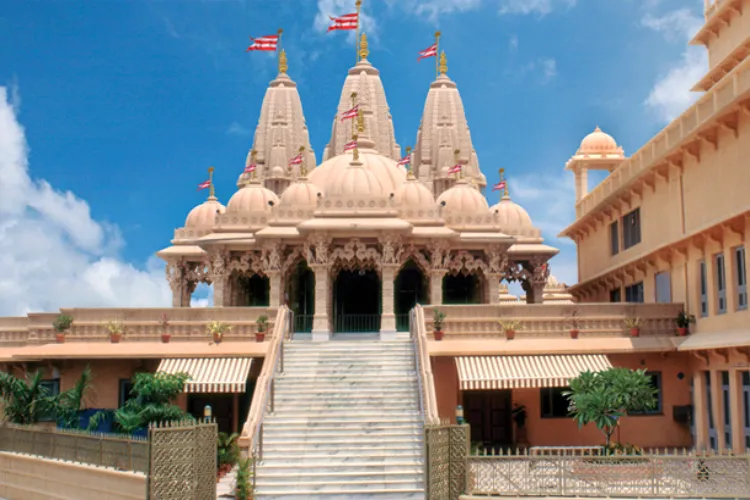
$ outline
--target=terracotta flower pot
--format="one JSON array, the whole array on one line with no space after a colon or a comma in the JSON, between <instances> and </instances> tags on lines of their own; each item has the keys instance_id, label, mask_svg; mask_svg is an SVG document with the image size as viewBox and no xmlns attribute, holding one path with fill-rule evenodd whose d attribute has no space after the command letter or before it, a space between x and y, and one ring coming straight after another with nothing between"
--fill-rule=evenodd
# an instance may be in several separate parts
<instances>
[{"instance_id":1,"label":"terracotta flower pot","mask_svg":"<svg viewBox=\"0 0 750 500\"><path fill-rule=\"evenodd\" d=\"M213 333L213 339L214 343L218 344L221 343L222 339L222 335L219 333Z\"/></svg>"},{"instance_id":2,"label":"terracotta flower pot","mask_svg":"<svg viewBox=\"0 0 750 500\"><path fill-rule=\"evenodd\" d=\"M55 335L55 339L56 343L64 343L65 341L65 334L63 333L56 333Z\"/></svg>"},{"instance_id":3,"label":"terracotta flower pot","mask_svg":"<svg viewBox=\"0 0 750 500\"><path fill-rule=\"evenodd\" d=\"M515 337L515 330L505 330L505 335L507 340L513 340Z\"/></svg>"},{"instance_id":4,"label":"terracotta flower pot","mask_svg":"<svg viewBox=\"0 0 750 500\"><path fill-rule=\"evenodd\" d=\"M256 342L263 342L265 339L266 332L256 332L255 336L256 338Z\"/></svg>"},{"instance_id":5,"label":"terracotta flower pot","mask_svg":"<svg viewBox=\"0 0 750 500\"><path fill-rule=\"evenodd\" d=\"M634 327L630 328L630 333L631 337L639 337L640 333L640 328L638 327Z\"/></svg>"},{"instance_id":6,"label":"terracotta flower pot","mask_svg":"<svg viewBox=\"0 0 750 500\"><path fill-rule=\"evenodd\" d=\"M171 334L167 333L162 333L161 335L161 339L162 343L169 343L171 338Z\"/></svg>"},{"instance_id":7,"label":"terracotta flower pot","mask_svg":"<svg viewBox=\"0 0 750 500\"><path fill-rule=\"evenodd\" d=\"M122 337L122 334L118 333L111 333L110 335L110 339L111 343L119 343Z\"/></svg>"},{"instance_id":8,"label":"terracotta flower pot","mask_svg":"<svg viewBox=\"0 0 750 500\"><path fill-rule=\"evenodd\" d=\"M686 327L679 327L677 328L678 336L686 336L688 328Z\"/></svg>"},{"instance_id":9,"label":"terracotta flower pot","mask_svg":"<svg viewBox=\"0 0 750 500\"><path fill-rule=\"evenodd\" d=\"M435 330L434 333L434 339L437 341L441 341L443 338L444 332L440 330Z\"/></svg>"},{"instance_id":10,"label":"terracotta flower pot","mask_svg":"<svg viewBox=\"0 0 750 500\"><path fill-rule=\"evenodd\" d=\"M578 339L579 334L579 330L577 329L572 329L569 331L571 339Z\"/></svg>"}]
</instances>

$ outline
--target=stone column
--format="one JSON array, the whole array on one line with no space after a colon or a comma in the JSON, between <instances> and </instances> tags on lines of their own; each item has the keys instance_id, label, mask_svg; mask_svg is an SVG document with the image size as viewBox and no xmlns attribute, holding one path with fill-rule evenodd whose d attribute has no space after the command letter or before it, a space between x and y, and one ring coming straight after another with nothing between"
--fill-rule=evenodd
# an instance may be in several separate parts
<instances>
[{"instance_id":1,"label":"stone column","mask_svg":"<svg viewBox=\"0 0 750 500\"><path fill-rule=\"evenodd\" d=\"M526 288L526 304L539 304L543 303L544 284L529 282Z\"/></svg>"},{"instance_id":2,"label":"stone column","mask_svg":"<svg viewBox=\"0 0 750 500\"><path fill-rule=\"evenodd\" d=\"M269 280L269 307L281 307L281 271L268 271L267 273ZM316 275L316 283L317 281L317 273Z\"/></svg>"},{"instance_id":3,"label":"stone column","mask_svg":"<svg viewBox=\"0 0 750 500\"><path fill-rule=\"evenodd\" d=\"M315 276L315 284L314 303L315 301L312 334L312 341L326 341L330 340L331 333L330 332L328 315L330 298L329 293L330 284L328 267L325 265L312 265L311 267Z\"/></svg>"},{"instance_id":4,"label":"stone column","mask_svg":"<svg viewBox=\"0 0 750 500\"><path fill-rule=\"evenodd\" d=\"M185 279L182 289L181 297L181 307L191 307L191 298L192 294L197 286L196 282Z\"/></svg>"},{"instance_id":5,"label":"stone column","mask_svg":"<svg viewBox=\"0 0 750 500\"><path fill-rule=\"evenodd\" d=\"M381 289L382 293L381 303L382 307L381 314L380 340L393 340L396 336L396 320L394 310L394 292L395 278L398 266L390 264L383 264L381 273L382 277Z\"/></svg>"},{"instance_id":6,"label":"stone column","mask_svg":"<svg viewBox=\"0 0 750 500\"><path fill-rule=\"evenodd\" d=\"M433 269L430 273L430 305L442 305L443 301L443 279L448 271L441 269Z\"/></svg>"},{"instance_id":7,"label":"stone column","mask_svg":"<svg viewBox=\"0 0 750 500\"><path fill-rule=\"evenodd\" d=\"M698 450L707 450L709 447L709 439L708 435L709 429L708 423L707 398L707 391L705 375L704 371L698 370L693 375L693 405L695 436L695 440L694 447Z\"/></svg>"},{"instance_id":8,"label":"stone column","mask_svg":"<svg viewBox=\"0 0 750 500\"><path fill-rule=\"evenodd\" d=\"M723 388L721 371L714 369L710 371L710 377L711 401L710 401L714 427L717 437L717 447L720 452L726 450L725 428L724 423L725 419L723 401Z\"/></svg>"},{"instance_id":9,"label":"stone column","mask_svg":"<svg viewBox=\"0 0 750 500\"><path fill-rule=\"evenodd\" d=\"M575 170L576 203L580 201L588 194L588 169L579 165Z\"/></svg>"},{"instance_id":10,"label":"stone column","mask_svg":"<svg viewBox=\"0 0 750 500\"><path fill-rule=\"evenodd\" d=\"M729 405L731 432L731 449L734 453L739 454L744 452L746 448L745 444L744 425L744 406L742 376L742 371L738 370L729 370Z\"/></svg>"},{"instance_id":11,"label":"stone column","mask_svg":"<svg viewBox=\"0 0 750 500\"><path fill-rule=\"evenodd\" d=\"M488 273L487 278L487 282L488 304L496 305L500 303L499 299L500 291L500 283L502 276L500 273Z\"/></svg>"},{"instance_id":12,"label":"stone column","mask_svg":"<svg viewBox=\"0 0 750 500\"><path fill-rule=\"evenodd\" d=\"M180 264L175 262L168 262L165 268L165 275L172 292L172 307L182 307L183 305L185 282L185 275L184 270Z\"/></svg>"}]
</instances>

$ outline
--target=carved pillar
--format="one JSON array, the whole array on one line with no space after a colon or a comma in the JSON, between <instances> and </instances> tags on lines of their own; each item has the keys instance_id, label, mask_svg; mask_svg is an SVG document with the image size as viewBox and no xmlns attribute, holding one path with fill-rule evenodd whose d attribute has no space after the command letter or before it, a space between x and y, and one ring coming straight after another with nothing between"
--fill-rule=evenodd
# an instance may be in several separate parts
<instances>
[{"instance_id":1,"label":"carved pillar","mask_svg":"<svg viewBox=\"0 0 750 500\"><path fill-rule=\"evenodd\" d=\"M394 297L395 277L399 266L391 264L386 264L382 266L382 283L381 287L382 293L381 305L382 303L380 337L381 340L390 340L395 338L396 334L396 320L394 310Z\"/></svg>"},{"instance_id":2,"label":"carved pillar","mask_svg":"<svg viewBox=\"0 0 750 500\"><path fill-rule=\"evenodd\" d=\"M744 401L742 375L743 371L733 369L729 371L729 405L731 433L731 450L737 454L741 453L745 450L744 411Z\"/></svg>"},{"instance_id":3,"label":"carved pillar","mask_svg":"<svg viewBox=\"0 0 750 500\"><path fill-rule=\"evenodd\" d=\"M709 449L709 431L707 401L707 388L705 371L696 370L693 375L693 399L695 434L695 440L694 447L698 450L704 451Z\"/></svg>"},{"instance_id":4,"label":"carved pillar","mask_svg":"<svg viewBox=\"0 0 750 500\"><path fill-rule=\"evenodd\" d=\"M715 369L709 371L710 385L710 409L717 438L717 449L720 451L726 451L725 424L725 420L723 400L723 394L722 371Z\"/></svg>"},{"instance_id":5,"label":"carved pillar","mask_svg":"<svg viewBox=\"0 0 750 500\"><path fill-rule=\"evenodd\" d=\"M443 302L443 280L447 272L445 269L433 269L430 273L430 304L435 305L441 305Z\"/></svg>"},{"instance_id":6,"label":"carved pillar","mask_svg":"<svg viewBox=\"0 0 750 500\"><path fill-rule=\"evenodd\" d=\"M315 294L314 303L315 303L313 320L312 337L313 341L325 341L330 340L329 315L328 317L330 298L329 292L330 286L329 271L327 265L316 264L311 266L315 277Z\"/></svg>"},{"instance_id":7,"label":"carved pillar","mask_svg":"<svg viewBox=\"0 0 750 500\"><path fill-rule=\"evenodd\" d=\"M172 307L182 307L183 303L184 293L185 275L184 270L181 264L176 262L168 262L165 268L165 274L173 295L172 300Z\"/></svg>"},{"instance_id":8,"label":"carved pillar","mask_svg":"<svg viewBox=\"0 0 750 500\"><path fill-rule=\"evenodd\" d=\"M224 307L227 281L227 267L225 257L225 255L219 252L212 255L210 260L211 266L211 280L213 285L214 295L214 307Z\"/></svg>"},{"instance_id":9,"label":"carved pillar","mask_svg":"<svg viewBox=\"0 0 750 500\"><path fill-rule=\"evenodd\" d=\"M500 302L499 298L500 292L500 283L502 278L502 274L498 273L488 273L487 278L487 285L488 303L494 305L501 303Z\"/></svg>"},{"instance_id":10,"label":"carved pillar","mask_svg":"<svg viewBox=\"0 0 750 500\"><path fill-rule=\"evenodd\" d=\"M269 279L269 307L281 307L281 271L268 271L267 275Z\"/></svg>"},{"instance_id":11,"label":"carved pillar","mask_svg":"<svg viewBox=\"0 0 750 500\"><path fill-rule=\"evenodd\" d=\"M197 286L197 282L185 279L184 278L181 296L181 303L180 307L191 307L191 297Z\"/></svg>"},{"instance_id":12,"label":"carved pillar","mask_svg":"<svg viewBox=\"0 0 750 500\"><path fill-rule=\"evenodd\" d=\"M544 257L531 257L529 264L529 269L527 273L526 287L524 287L527 295L527 304L539 304L543 303L543 298L544 288L547 282L550 272L549 266L546 262Z\"/></svg>"}]
</instances>

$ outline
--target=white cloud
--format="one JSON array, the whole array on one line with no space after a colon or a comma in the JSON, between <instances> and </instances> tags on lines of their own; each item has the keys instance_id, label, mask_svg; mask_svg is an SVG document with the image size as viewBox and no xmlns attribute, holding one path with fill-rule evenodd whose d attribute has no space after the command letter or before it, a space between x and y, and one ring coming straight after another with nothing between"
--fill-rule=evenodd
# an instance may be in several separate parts
<instances>
[{"instance_id":1,"label":"white cloud","mask_svg":"<svg viewBox=\"0 0 750 500\"><path fill-rule=\"evenodd\" d=\"M560 7L565 8L570 8L576 5L577 0L385 0L389 7L397 6L408 12L412 12L430 22L436 22L439 17L446 14L466 12L486 6L497 6L501 15L510 14L526 15L531 14L545 15ZM319 0L319 4L328 1L326 0Z\"/></svg>"},{"instance_id":2,"label":"white cloud","mask_svg":"<svg viewBox=\"0 0 750 500\"><path fill-rule=\"evenodd\" d=\"M541 68L544 75L547 80L551 80L553 78L557 75L557 64L555 59L547 58L540 61Z\"/></svg>"},{"instance_id":3,"label":"white cloud","mask_svg":"<svg viewBox=\"0 0 750 500\"><path fill-rule=\"evenodd\" d=\"M678 116L699 98L701 94L689 91L704 75L708 68L708 60L707 53L704 47L688 47L682 54L679 61L670 65L654 85L644 104L664 123L668 123ZM647 13L642 20L642 25L663 35L668 42L686 43L697 31L703 23L702 17L686 7L658 16Z\"/></svg>"},{"instance_id":4,"label":"white cloud","mask_svg":"<svg viewBox=\"0 0 750 500\"><path fill-rule=\"evenodd\" d=\"M514 34L510 36L509 43L509 47L511 51L515 51L518 49L519 43L519 39L517 35Z\"/></svg>"},{"instance_id":5,"label":"white cloud","mask_svg":"<svg viewBox=\"0 0 750 500\"><path fill-rule=\"evenodd\" d=\"M332 24L331 17L337 17L346 14L355 12L354 2L350 0L318 0L318 11L314 19L314 28L320 32L327 32L329 26ZM368 15L364 9L360 12L360 26L361 30L367 32L368 36L376 37L378 28L375 19ZM348 31L347 40L352 43L354 42L355 30ZM365 9L367 4L365 3L364 7Z\"/></svg>"},{"instance_id":6,"label":"white cloud","mask_svg":"<svg viewBox=\"0 0 750 500\"><path fill-rule=\"evenodd\" d=\"M530 61L524 65L517 69L511 69L508 73L524 76L528 74L541 75L540 84L546 84L553 80L557 75L557 61L553 58L541 58L534 61Z\"/></svg>"},{"instance_id":7,"label":"white cloud","mask_svg":"<svg viewBox=\"0 0 750 500\"><path fill-rule=\"evenodd\" d=\"M533 14L546 15L558 8L573 8L576 4L578 0L500 0L500 14L519 14L524 15Z\"/></svg>"},{"instance_id":8,"label":"white cloud","mask_svg":"<svg viewBox=\"0 0 750 500\"><path fill-rule=\"evenodd\" d=\"M199 283L191 298L190 306L193 307L203 308L208 307L213 307L214 305L213 285L208 285L204 283Z\"/></svg>"},{"instance_id":9,"label":"white cloud","mask_svg":"<svg viewBox=\"0 0 750 500\"><path fill-rule=\"evenodd\" d=\"M245 127L237 121L231 123L226 132L227 135L231 135L244 137L252 135L252 130Z\"/></svg>"},{"instance_id":10,"label":"white cloud","mask_svg":"<svg viewBox=\"0 0 750 500\"><path fill-rule=\"evenodd\" d=\"M118 227L92 219L88 204L70 192L60 192L43 180L34 180L29 176L28 151L24 130L17 119L17 98L4 87L0 87L0 201L0 280L0 315L17 315L32 311L54 311L61 307L81 306L165 306L171 304L171 292L165 279L163 264L154 257L141 268L120 260L115 253L123 244Z\"/></svg>"}]
</instances>

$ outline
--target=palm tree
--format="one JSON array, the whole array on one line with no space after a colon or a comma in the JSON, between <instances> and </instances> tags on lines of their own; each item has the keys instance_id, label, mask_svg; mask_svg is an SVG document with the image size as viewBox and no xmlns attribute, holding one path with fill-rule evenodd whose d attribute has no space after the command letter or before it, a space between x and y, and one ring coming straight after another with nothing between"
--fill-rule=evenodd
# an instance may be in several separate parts
<instances>
[{"instance_id":1,"label":"palm tree","mask_svg":"<svg viewBox=\"0 0 750 500\"><path fill-rule=\"evenodd\" d=\"M85 408L87 401L87 394L92 385L92 376L90 367L86 366L81 375L74 386L59 395L57 399L57 412L58 418L66 428L77 428L81 426L79 420L81 411Z\"/></svg>"}]
</instances>

